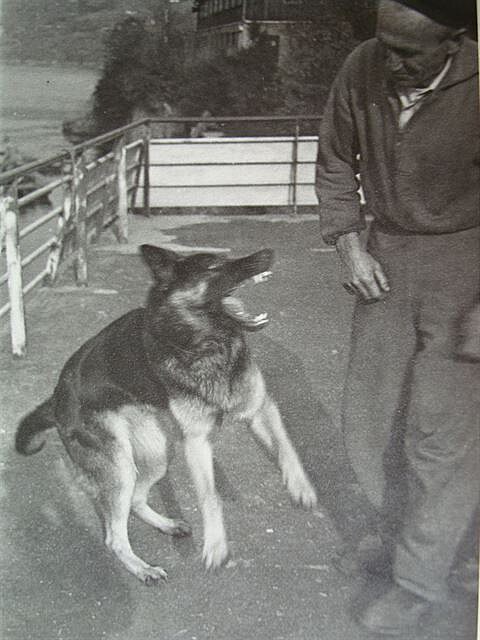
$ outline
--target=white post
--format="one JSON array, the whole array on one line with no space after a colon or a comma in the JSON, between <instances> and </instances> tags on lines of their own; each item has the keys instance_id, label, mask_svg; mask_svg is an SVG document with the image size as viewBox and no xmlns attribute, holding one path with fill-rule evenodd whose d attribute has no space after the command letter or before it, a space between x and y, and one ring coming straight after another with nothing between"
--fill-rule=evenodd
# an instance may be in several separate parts
<instances>
[{"instance_id":1,"label":"white post","mask_svg":"<svg viewBox=\"0 0 480 640\"><path fill-rule=\"evenodd\" d=\"M72 193L72 181L70 180L64 184L63 209L60 213L57 222L57 230L55 239L51 247L48 255L46 269L47 273L44 279L44 284L53 285L57 277L61 259L63 253L67 226L72 215L73 206ZM66 175L65 166L64 173Z\"/></svg>"},{"instance_id":2,"label":"white post","mask_svg":"<svg viewBox=\"0 0 480 640\"><path fill-rule=\"evenodd\" d=\"M87 227L87 194L86 171L86 163L82 153L78 159L73 161L73 195L75 226L75 273L77 286L88 286L88 250Z\"/></svg>"},{"instance_id":3,"label":"white post","mask_svg":"<svg viewBox=\"0 0 480 640\"><path fill-rule=\"evenodd\" d=\"M123 138L118 143L115 153L115 157L117 166L117 182L118 196L117 213L118 217L117 234L118 241L121 243L128 243L128 197L127 174L127 153Z\"/></svg>"},{"instance_id":4,"label":"white post","mask_svg":"<svg viewBox=\"0 0 480 640\"><path fill-rule=\"evenodd\" d=\"M23 295L22 271L18 227L18 213L15 197L8 195L0 198L0 212L2 219L2 225L5 236L5 240L9 295L10 301L10 319L12 354L17 357L24 357L26 350L26 334Z\"/></svg>"}]
</instances>

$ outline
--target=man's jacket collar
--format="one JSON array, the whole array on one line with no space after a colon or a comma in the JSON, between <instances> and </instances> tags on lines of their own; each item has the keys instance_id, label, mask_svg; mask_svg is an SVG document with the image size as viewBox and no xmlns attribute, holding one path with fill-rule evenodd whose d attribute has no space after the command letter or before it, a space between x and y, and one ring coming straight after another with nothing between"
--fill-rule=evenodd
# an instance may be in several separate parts
<instances>
[{"instance_id":1,"label":"man's jacket collar","mask_svg":"<svg viewBox=\"0 0 480 640\"><path fill-rule=\"evenodd\" d=\"M445 77L440 84L439 90L450 87L466 80L478 74L477 46L473 41L467 38L463 38L460 48L453 58L452 65Z\"/></svg>"}]
</instances>

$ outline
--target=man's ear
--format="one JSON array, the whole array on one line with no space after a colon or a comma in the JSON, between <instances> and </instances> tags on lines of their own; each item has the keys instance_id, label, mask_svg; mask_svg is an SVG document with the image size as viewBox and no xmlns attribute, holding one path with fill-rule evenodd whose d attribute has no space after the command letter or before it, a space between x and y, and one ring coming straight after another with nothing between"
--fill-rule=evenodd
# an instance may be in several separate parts
<instances>
[{"instance_id":1,"label":"man's ear","mask_svg":"<svg viewBox=\"0 0 480 640\"><path fill-rule=\"evenodd\" d=\"M176 253L170 250L146 244L140 246L141 253L145 262L150 269L155 280L164 284L168 284L174 277L175 265L179 258Z\"/></svg>"}]
</instances>

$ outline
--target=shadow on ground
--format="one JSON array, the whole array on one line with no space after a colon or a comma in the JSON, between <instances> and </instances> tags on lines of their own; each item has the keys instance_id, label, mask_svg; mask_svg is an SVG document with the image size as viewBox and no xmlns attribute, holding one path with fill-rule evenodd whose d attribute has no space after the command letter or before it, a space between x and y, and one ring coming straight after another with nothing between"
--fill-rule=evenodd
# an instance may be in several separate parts
<instances>
[{"instance_id":1,"label":"shadow on ground","mask_svg":"<svg viewBox=\"0 0 480 640\"><path fill-rule=\"evenodd\" d=\"M100 530L91 514L91 508L83 503L80 496L64 482L65 474L59 449L50 443L47 450L32 458L20 458L13 451L7 464L9 471L4 477L4 504L9 515L8 522L4 522L4 545L8 554L8 563L3 572L3 584L9 586L2 596L4 638L38 638L68 638L75 640L101 637L106 625L113 630L127 627L132 613L132 603L123 572L113 564L103 548Z\"/></svg>"},{"instance_id":2,"label":"shadow on ground","mask_svg":"<svg viewBox=\"0 0 480 640\"><path fill-rule=\"evenodd\" d=\"M133 234L137 244L165 234L183 246L230 247L237 256L267 245L277 250L274 278L267 288L252 291L252 302L261 304L272 318L269 328L249 338L271 394L277 402L293 442L319 495L319 508L314 513L292 508L277 471L246 431L224 430L216 446L216 475L224 503L226 526L232 549L231 563L216 573L205 573L201 563L202 532L198 508L181 452L173 459L171 473L152 494L152 506L165 513L188 520L193 526L193 538L175 542L134 519L129 530L133 548L145 560L163 565L169 573L169 583L149 590L127 574L104 550L101 529L91 506L67 481L58 440L52 436L43 452L26 459L13 452L14 429L21 416L49 394L64 360L85 340L117 316L144 301L149 276L131 247L130 254L93 253L91 268L92 282L88 291L40 292L29 307L29 354L23 362L13 362L4 353L0 358L4 396L2 415L3 512L2 525L2 637L6 640L106 640L320 640L372 640L350 618L359 596L368 598L387 587L385 583L337 573L331 562L336 553L371 531L368 507L359 493L344 452L338 421L338 407L348 347L349 301L338 293L336 266L328 253L319 252L317 222L252 220L211 221L190 225L181 220L141 220L143 236ZM474 640L474 603L452 599L433 614L419 630L414 640Z\"/></svg>"}]
</instances>

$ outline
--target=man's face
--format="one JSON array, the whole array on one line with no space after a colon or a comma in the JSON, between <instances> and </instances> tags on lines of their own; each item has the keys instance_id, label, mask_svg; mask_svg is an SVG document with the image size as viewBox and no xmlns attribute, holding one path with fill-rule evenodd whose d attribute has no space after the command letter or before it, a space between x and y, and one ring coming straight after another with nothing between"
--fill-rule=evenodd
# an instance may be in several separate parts
<instances>
[{"instance_id":1,"label":"man's face","mask_svg":"<svg viewBox=\"0 0 480 640\"><path fill-rule=\"evenodd\" d=\"M377 24L377 37L384 50L386 71L396 87L406 89L427 87L431 82L441 71L453 49L454 44L451 38L446 38L444 29L418 13L394 2L385 1L380 3Z\"/></svg>"}]
</instances>

